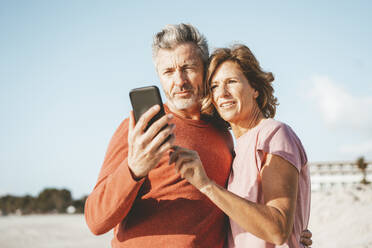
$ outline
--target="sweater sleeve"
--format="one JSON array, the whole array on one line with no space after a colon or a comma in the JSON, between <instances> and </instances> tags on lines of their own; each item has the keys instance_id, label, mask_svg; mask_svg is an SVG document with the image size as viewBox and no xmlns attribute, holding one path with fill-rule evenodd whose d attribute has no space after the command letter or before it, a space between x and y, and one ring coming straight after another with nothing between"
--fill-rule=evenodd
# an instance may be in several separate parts
<instances>
[{"instance_id":1,"label":"sweater sleeve","mask_svg":"<svg viewBox=\"0 0 372 248\"><path fill-rule=\"evenodd\" d=\"M107 232L121 222L127 215L131 208L140 188L145 179L142 179L138 181L134 180L130 172L127 161L128 147L128 141L127 141L129 121L126 119L121 124L114 134L111 140L108 148L105 157L97 182L93 190L86 200L85 207L85 218L88 226L94 235L99 235Z\"/></svg>"}]
</instances>

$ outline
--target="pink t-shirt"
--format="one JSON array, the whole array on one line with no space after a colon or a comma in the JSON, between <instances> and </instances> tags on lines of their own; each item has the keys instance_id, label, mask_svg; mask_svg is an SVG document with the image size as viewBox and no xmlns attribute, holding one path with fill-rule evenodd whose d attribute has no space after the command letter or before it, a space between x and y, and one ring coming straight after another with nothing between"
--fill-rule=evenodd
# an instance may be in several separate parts
<instances>
[{"instance_id":1,"label":"pink t-shirt","mask_svg":"<svg viewBox=\"0 0 372 248\"><path fill-rule=\"evenodd\" d=\"M229 247L250 247L261 248L284 247L304 247L299 243L301 231L307 228L310 212L310 176L306 154L300 140L288 125L272 119L265 119L258 125L237 139L235 149L236 156L234 160L231 174L229 179L228 190L252 202L263 203L262 185L259 179L259 174L262 167L263 152L273 154L280 156L294 165L299 172L299 176L297 202L293 230L287 243L281 246L276 246L257 237L241 228L240 226L230 219L230 223L231 229L229 233Z\"/></svg>"}]
</instances>

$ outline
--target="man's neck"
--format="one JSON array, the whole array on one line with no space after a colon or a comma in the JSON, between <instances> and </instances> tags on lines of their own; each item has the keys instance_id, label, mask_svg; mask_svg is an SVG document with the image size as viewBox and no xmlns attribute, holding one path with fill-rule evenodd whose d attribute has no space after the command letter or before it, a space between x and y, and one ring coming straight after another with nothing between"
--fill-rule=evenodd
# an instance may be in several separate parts
<instances>
[{"instance_id":1,"label":"man's neck","mask_svg":"<svg viewBox=\"0 0 372 248\"><path fill-rule=\"evenodd\" d=\"M171 104L170 104L167 102L166 104L170 111L184 118L189 119L196 120L200 120L201 116L200 110L201 108L199 104L196 104L195 106L185 109L178 109L174 106Z\"/></svg>"}]
</instances>

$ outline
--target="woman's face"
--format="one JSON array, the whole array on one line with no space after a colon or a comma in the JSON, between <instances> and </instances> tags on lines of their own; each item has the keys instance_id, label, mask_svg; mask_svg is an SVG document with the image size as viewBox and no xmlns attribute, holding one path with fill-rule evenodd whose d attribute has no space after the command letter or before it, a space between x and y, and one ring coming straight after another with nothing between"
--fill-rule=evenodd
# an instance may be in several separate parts
<instances>
[{"instance_id":1,"label":"woman's face","mask_svg":"<svg viewBox=\"0 0 372 248\"><path fill-rule=\"evenodd\" d=\"M237 124L248 121L253 108L256 103L256 99L258 96L258 91L252 88L237 62L227 61L221 64L217 69L211 81L211 87L213 103L221 117L226 121L230 123Z\"/></svg>"}]
</instances>

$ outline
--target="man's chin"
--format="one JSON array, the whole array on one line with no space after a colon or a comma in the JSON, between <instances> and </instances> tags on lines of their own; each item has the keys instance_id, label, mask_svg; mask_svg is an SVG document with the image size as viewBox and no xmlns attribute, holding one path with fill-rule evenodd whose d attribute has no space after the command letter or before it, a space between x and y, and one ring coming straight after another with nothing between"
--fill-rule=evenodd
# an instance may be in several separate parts
<instances>
[{"instance_id":1,"label":"man's chin","mask_svg":"<svg viewBox=\"0 0 372 248\"><path fill-rule=\"evenodd\" d=\"M172 101L172 104L176 109L181 110L185 110L194 107L197 103L198 102L194 99L177 99Z\"/></svg>"}]
</instances>

